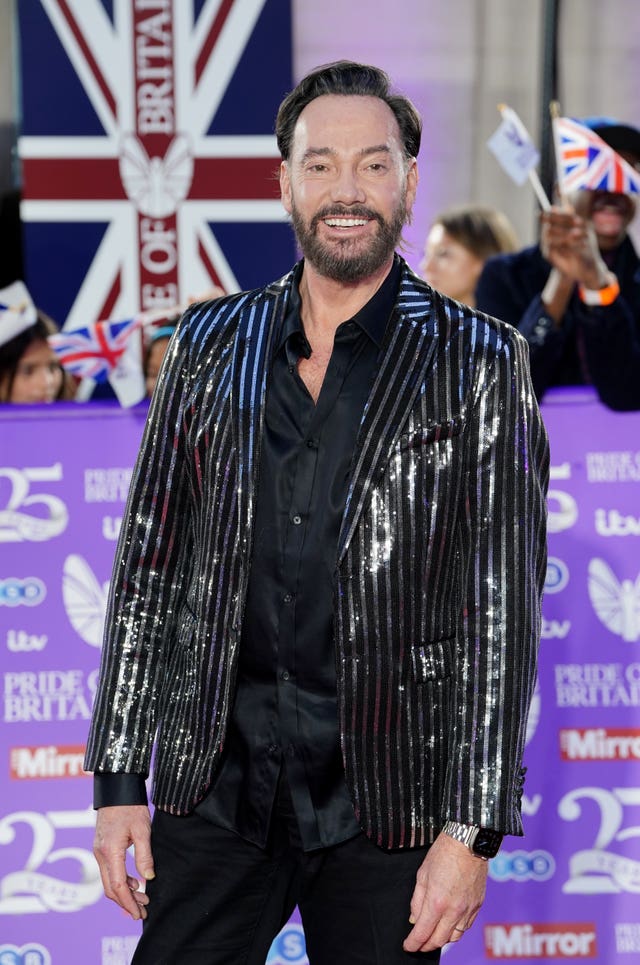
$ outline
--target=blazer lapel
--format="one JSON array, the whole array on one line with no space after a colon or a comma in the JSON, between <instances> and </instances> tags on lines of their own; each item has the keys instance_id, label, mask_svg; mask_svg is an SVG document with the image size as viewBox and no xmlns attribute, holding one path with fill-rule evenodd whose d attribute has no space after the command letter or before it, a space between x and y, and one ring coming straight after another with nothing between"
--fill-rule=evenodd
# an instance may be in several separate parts
<instances>
[{"instance_id":1,"label":"blazer lapel","mask_svg":"<svg viewBox=\"0 0 640 965\"><path fill-rule=\"evenodd\" d=\"M238 504L241 529L247 540L246 550L250 552L250 524L252 518L264 416L264 407L268 373L274 337L284 316L291 282L291 274L270 286L257 298L242 306L233 354L231 400L231 408L238 477Z\"/></svg>"},{"instance_id":2,"label":"blazer lapel","mask_svg":"<svg viewBox=\"0 0 640 965\"><path fill-rule=\"evenodd\" d=\"M352 537L374 481L386 464L390 451L395 444L410 413L415 398L423 383L437 343L437 326L430 289L416 280L405 267L396 306L388 325L382 350L383 358L364 411L352 467L351 481L344 511L338 547L338 562L342 559Z\"/></svg>"}]
</instances>

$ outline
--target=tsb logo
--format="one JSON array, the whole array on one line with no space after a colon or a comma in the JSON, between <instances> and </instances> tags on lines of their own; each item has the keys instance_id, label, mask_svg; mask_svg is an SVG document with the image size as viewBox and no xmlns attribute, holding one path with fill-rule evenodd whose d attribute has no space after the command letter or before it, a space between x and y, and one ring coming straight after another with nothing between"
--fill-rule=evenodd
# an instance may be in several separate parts
<instances>
[{"instance_id":1,"label":"tsb logo","mask_svg":"<svg viewBox=\"0 0 640 965\"><path fill-rule=\"evenodd\" d=\"M272 945L266 960L266 965L308 965L308 961L303 928L301 924L294 922L289 922L275 939Z\"/></svg>"},{"instance_id":2,"label":"tsb logo","mask_svg":"<svg viewBox=\"0 0 640 965\"><path fill-rule=\"evenodd\" d=\"M523 850L517 850L513 852L501 852L489 862L489 876L495 881L546 881L554 875L556 867L554 859L550 853L542 850L527 852Z\"/></svg>"},{"instance_id":3,"label":"tsb logo","mask_svg":"<svg viewBox=\"0 0 640 965\"><path fill-rule=\"evenodd\" d=\"M38 943L30 943L19 948L13 944L9 945L5 944L0 945L0 965L51 965L51 957L49 951L44 947Z\"/></svg>"},{"instance_id":4,"label":"tsb logo","mask_svg":"<svg viewBox=\"0 0 640 965\"><path fill-rule=\"evenodd\" d=\"M42 580L35 577L19 578L11 577L6 579L0 579L0 606L16 607L21 605L28 606L34 606L40 604L46 596L46 587ZM3 965L1 959L0 965Z\"/></svg>"},{"instance_id":5,"label":"tsb logo","mask_svg":"<svg viewBox=\"0 0 640 965\"><path fill-rule=\"evenodd\" d=\"M565 588L569 581L569 570L565 563L557 557L549 557L547 563L547 568L545 580L544 591L546 594L559 592Z\"/></svg>"}]
</instances>

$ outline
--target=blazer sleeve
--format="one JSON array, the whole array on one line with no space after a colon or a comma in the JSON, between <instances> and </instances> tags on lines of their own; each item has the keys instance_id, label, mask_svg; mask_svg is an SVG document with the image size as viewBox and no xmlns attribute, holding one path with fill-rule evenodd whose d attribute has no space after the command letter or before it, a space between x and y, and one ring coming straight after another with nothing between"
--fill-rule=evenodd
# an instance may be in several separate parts
<instances>
[{"instance_id":1,"label":"blazer sleeve","mask_svg":"<svg viewBox=\"0 0 640 965\"><path fill-rule=\"evenodd\" d=\"M566 343L566 328L555 324L547 312L541 296L551 266L543 260L537 249L528 249L516 255L498 255L487 260L479 277L476 294L476 303L479 310L516 327L526 340L529 347L531 377L536 395L539 401L551 384L556 384L556 374L561 364Z\"/></svg>"},{"instance_id":2,"label":"blazer sleeve","mask_svg":"<svg viewBox=\"0 0 640 965\"><path fill-rule=\"evenodd\" d=\"M502 326L503 337L490 364L480 366L474 404L466 428L466 478L462 518L463 604L460 616L455 729L449 779L449 817L512 834L522 834L520 808L524 777L523 758L528 713L535 685L541 622L541 599L546 569L546 497L549 462L548 440L531 384L526 341L514 330Z\"/></svg>"},{"instance_id":3,"label":"blazer sleeve","mask_svg":"<svg viewBox=\"0 0 640 965\"><path fill-rule=\"evenodd\" d=\"M190 519L190 471L187 439L190 418L191 334L193 321L200 314L194 309L184 316L169 345L151 404L133 476L116 552L108 600L99 679L85 758L85 769L92 771L145 775L149 773L152 744L162 695L162 680L189 570L192 542Z\"/></svg>"}]
</instances>

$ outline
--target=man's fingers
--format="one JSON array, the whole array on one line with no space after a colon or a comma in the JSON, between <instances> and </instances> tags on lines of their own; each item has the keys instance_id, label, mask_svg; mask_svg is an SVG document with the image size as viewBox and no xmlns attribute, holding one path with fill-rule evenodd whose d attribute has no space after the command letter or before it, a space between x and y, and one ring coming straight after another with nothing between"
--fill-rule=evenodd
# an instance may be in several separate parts
<instances>
[{"instance_id":1,"label":"man's fingers","mask_svg":"<svg viewBox=\"0 0 640 965\"><path fill-rule=\"evenodd\" d=\"M94 848L94 853L100 869L105 895L119 905L135 920L146 917L147 896L138 889L139 885L136 878L126 873L126 853L129 846L134 845L136 866L142 877L147 880L154 876L153 862L150 844L150 818L147 806L108 806L98 810Z\"/></svg>"},{"instance_id":2,"label":"man's fingers","mask_svg":"<svg viewBox=\"0 0 640 965\"><path fill-rule=\"evenodd\" d=\"M147 837L138 841L134 841L135 851L135 862L136 868L143 880L152 880L155 876L154 864L150 845L150 841Z\"/></svg>"},{"instance_id":3,"label":"man's fingers","mask_svg":"<svg viewBox=\"0 0 640 965\"><path fill-rule=\"evenodd\" d=\"M126 875L124 851L118 854L110 854L96 845L94 851L100 870L105 896L116 903L136 921L142 917L140 907L133 894L129 884L130 878Z\"/></svg>"}]
</instances>

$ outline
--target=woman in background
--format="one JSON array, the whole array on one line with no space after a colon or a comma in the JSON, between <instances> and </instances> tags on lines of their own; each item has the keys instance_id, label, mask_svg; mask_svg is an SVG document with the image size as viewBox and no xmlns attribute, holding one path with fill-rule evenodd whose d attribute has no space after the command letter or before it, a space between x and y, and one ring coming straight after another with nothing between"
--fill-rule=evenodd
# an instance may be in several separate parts
<instances>
[{"instance_id":1,"label":"woman in background","mask_svg":"<svg viewBox=\"0 0 640 965\"><path fill-rule=\"evenodd\" d=\"M41 311L37 311L35 321L18 334L2 342L2 327L0 323L0 403L48 403L63 399L73 399L76 387L72 379L64 372L47 340L48 336L56 333L58 329L53 321Z\"/></svg>"},{"instance_id":2,"label":"woman in background","mask_svg":"<svg viewBox=\"0 0 640 965\"><path fill-rule=\"evenodd\" d=\"M510 222L504 214L491 206L480 204L456 205L440 213L433 222L427 237L424 256L420 266L422 277L433 287L442 293L475 308L475 289L480 273L487 258L496 254L514 251L518 248L517 236Z\"/></svg>"}]
</instances>

